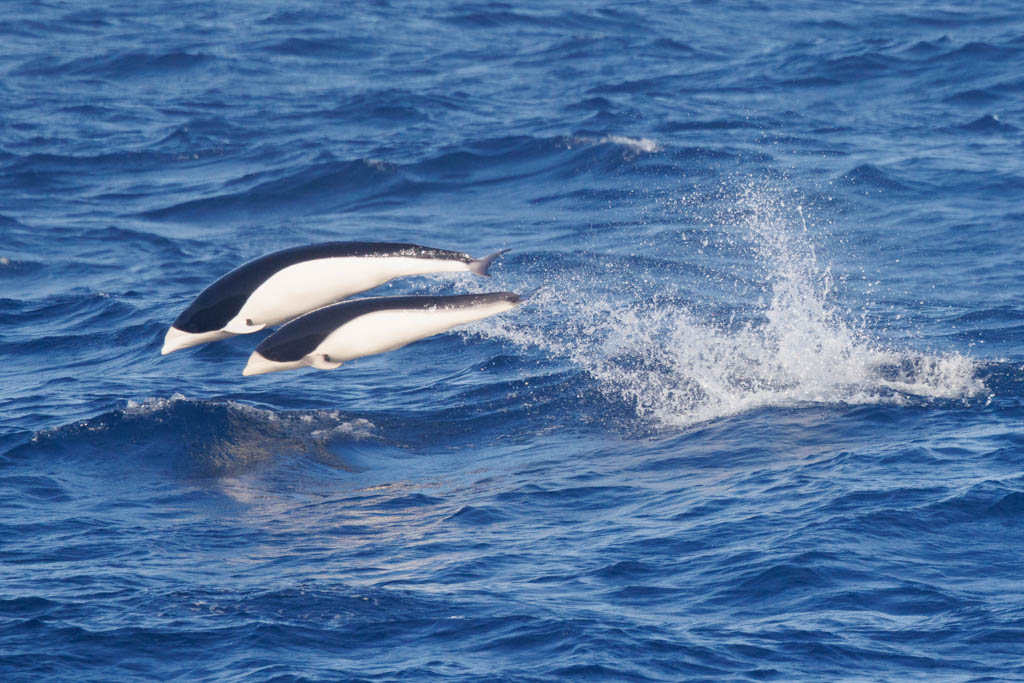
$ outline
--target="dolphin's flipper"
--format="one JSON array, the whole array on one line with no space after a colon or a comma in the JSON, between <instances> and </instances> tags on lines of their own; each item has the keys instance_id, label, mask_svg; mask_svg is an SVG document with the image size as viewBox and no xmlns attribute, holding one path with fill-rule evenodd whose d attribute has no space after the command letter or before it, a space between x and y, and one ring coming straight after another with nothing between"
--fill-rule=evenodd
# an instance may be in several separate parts
<instances>
[{"instance_id":1,"label":"dolphin's flipper","mask_svg":"<svg viewBox=\"0 0 1024 683\"><path fill-rule=\"evenodd\" d=\"M223 331L238 335L253 333L261 330L266 327L266 323L253 324L251 320L243 319L236 317L230 321L224 326Z\"/></svg>"},{"instance_id":2,"label":"dolphin's flipper","mask_svg":"<svg viewBox=\"0 0 1024 683\"><path fill-rule=\"evenodd\" d=\"M340 361L331 361L327 354L310 354L305 357L306 364L314 368L322 370L329 370L339 368L343 363Z\"/></svg>"}]
</instances>

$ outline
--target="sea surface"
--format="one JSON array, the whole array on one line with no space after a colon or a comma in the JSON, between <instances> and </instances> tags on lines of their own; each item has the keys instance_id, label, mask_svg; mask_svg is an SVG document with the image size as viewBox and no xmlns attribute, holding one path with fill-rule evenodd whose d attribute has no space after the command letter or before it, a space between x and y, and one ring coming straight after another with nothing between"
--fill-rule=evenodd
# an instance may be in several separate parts
<instances>
[{"instance_id":1,"label":"sea surface","mask_svg":"<svg viewBox=\"0 0 1024 683\"><path fill-rule=\"evenodd\" d=\"M1018 2L853 1L424 2L13 0L0 4L0 665L2 681L297 680L532 681L829 680L1024 681L1024 15ZM448 274L396 280L366 295L538 291L516 310L330 371L309 369L244 378L240 371L266 331L160 356L166 328L203 288L238 265L279 248L332 240L403 241L482 255L507 248L488 278Z\"/></svg>"}]
</instances>

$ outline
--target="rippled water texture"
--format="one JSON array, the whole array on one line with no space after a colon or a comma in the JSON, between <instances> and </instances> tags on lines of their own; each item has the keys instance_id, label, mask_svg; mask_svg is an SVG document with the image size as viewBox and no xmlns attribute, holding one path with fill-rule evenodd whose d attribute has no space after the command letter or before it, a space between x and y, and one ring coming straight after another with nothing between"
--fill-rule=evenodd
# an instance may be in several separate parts
<instances>
[{"instance_id":1,"label":"rippled water texture","mask_svg":"<svg viewBox=\"0 0 1024 683\"><path fill-rule=\"evenodd\" d=\"M1024 250L1024 17L1016 3L617 3L23 2L0 3L0 663L2 680L846 680L1024 680ZM206 285L241 263L276 249L326 240L405 241L482 256L507 247L487 278L448 274L395 280L368 295L537 290L519 309L331 371L303 370L243 378L246 359L267 331L160 356L166 328Z\"/></svg>"}]
</instances>

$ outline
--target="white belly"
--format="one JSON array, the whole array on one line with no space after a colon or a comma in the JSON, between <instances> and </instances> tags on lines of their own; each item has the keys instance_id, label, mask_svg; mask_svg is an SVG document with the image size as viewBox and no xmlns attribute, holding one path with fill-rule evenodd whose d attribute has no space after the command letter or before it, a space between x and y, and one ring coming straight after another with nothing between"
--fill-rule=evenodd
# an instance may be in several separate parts
<instances>
[{"instance_id":1,"label":"white belly","mask_svg":"<svg viewBox=\"0 0 1024 683\"><path fill-rule=\"evenodd\" d=\"M320 343L312 355L327 355L331 361L341 362L398 349L412 342L443 332L459 325L510 310L515 304L505 301L454 309L400 310L388 310L369 313L347 323L330 334Z\"/></svg>"}]
</instances>

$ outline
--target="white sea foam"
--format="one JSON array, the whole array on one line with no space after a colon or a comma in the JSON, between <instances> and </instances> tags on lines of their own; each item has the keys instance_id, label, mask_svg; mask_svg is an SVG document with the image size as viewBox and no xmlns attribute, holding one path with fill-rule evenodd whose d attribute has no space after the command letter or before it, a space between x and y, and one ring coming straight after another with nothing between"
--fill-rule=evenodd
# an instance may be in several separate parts
<instances>
[{"instance_id":1,"label":"white sea foam","mask_svg":"<svg viewBox=\"0 0 1024 683\"><path fill-rule=\"evenodd\" d=\"M127 415L149 415L163 411L177 402L187 400L186 396L180 392L176 392L167 398L157 397L145 399L140 402L133 400L127 400L125 407L122 411Z\"/></svg>"},{"instance_id":2,"label":"white sea foam","mask_svg":"<svg viewBox=\"0 0 1024 683\"><path fill-rule=\"evenodd\" d=\"M743 324L716 320L711 314L657 297L627 300L597 291L592 277L552 272L550 286L537 295L540 316L505 316L478 324L473 330L527 347L540 347L551 355L567 359L597 380L601 392L614 399L630 403L640 417L668 426L684 426L768 406L790 406L811 403L858 404L969 397L984 390L976 361L956 353L931 354L915 350L894 348L875 339L854 316L836 305L830 268L820 265L800 208L787 207L778 194L753 188L741 192L734 205L715 223L751 249L753 278L762 282L754 314ZM558 333L536 329L552 316L561 316ZM691 250L681 238L680 249Z\"/></svg>"},{"instance_id":3,"label":"white sea foam","mask_svg":"<svg viewBox=\"0 0 1024 683\"><path fill-rule=\"evenodd\" d=\"M584 136L575 136L569 139L568 143L570 147L584 145L594 145L611 144L621 146L633 153L655 153L661 151L661 147L654 141L648 138L633 138L625 136L615 135L607 135L599 138Z\"/></svg>"},{"instance_id":4,"label":"white sea foam","mask_svg":"<svg viewBox=\"0 0 1024 683\"><path fill-rule=\"evenodd\" d=\"M596 143L603 144L609 143L624 146L638 152L651 153L657 152L661 149L656 142L648 138L632 138L624 136L612 135L601 137Z\"/></svg>"},{"instance_id":5,"label":"white sea foam","mask_svg":"<svg viewBox=\"0 0 1024 683\"><path fill-rule=\"evenodd\" d=\"M298 411L275 411L229 400L222 402L192 401L198 404L205 404L209 406L223 406L233 413L266 422L279 422L283 420L318 428L310 432L314 434L325 433L344 434L356 437L371 436L374 426L371 422L361 417L348 421L340 411L332 410ZM141 401L127 400L122 412L126 415L143 416L158 414L165 412L177 403L191 401L183 393L176 392L167 398L158 397L148 398Z\"/></svg>"}]
</instances>

